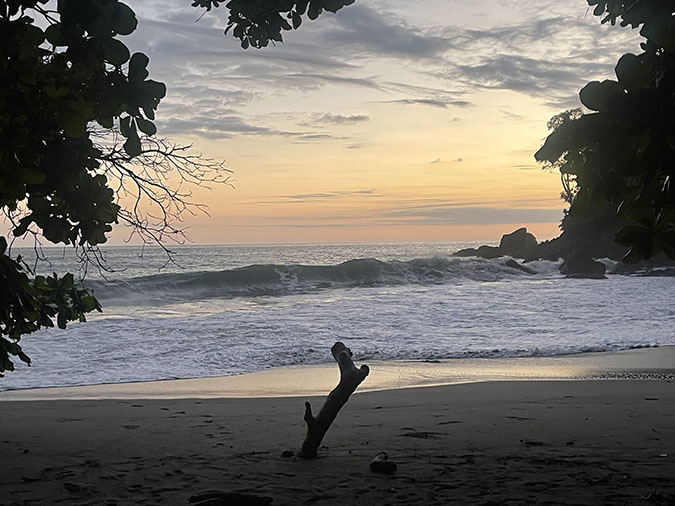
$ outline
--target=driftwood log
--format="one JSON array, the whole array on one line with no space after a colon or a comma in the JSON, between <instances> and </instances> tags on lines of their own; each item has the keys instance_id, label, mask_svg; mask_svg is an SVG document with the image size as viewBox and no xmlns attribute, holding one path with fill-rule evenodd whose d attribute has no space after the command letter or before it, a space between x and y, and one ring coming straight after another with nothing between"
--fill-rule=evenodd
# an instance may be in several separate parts
<instances>
[{"instance_id":1,"label":"driftwood log","mask_svg":"<svg viewBox=\"0 0 675 506\"><path fill-rule=\"evenodd\" d=\"M338 413L358 386L369 375L369 369L366 364L357 369L352 359L352 351L341 342L337 342L331 347L331 352L339 367L340 375L340 380L337 386L330 392L318 414L313 416L310 402L305 402L305 412L304 419L307 425L307 433L298 456L302 458L311 458L315 457L322 440Z\"/></svg>"}]
</instances>

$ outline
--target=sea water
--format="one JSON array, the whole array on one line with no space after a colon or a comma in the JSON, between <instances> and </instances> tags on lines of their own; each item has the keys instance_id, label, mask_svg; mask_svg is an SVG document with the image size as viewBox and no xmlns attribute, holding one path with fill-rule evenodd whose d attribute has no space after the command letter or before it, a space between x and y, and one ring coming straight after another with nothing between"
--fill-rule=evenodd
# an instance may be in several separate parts
<instances>
[{"instance_id":1,"label":"sea water","mask_svg":"<svg viewBox=\"0 0 675 506\"><path fill-rule=\"evenodd\" d=\"M507 259L455 258L452 253L473 243L446 243L217 246L176 246L171 262L160 248L117 247L103 249L107 265L115 271L100 273L91 267L83 280L101 302L104 312L88 314L86 323L71 323L67 330L47 329L24 337L20 343L33 360L32 368L17 363L17 370L0 379L0 390L230 375L282 366L331 362L330 347L337 340L348 344L358 360L437 360L446 358L550 356L675 344L675 278L611 274L614 264L607 259L608 280L566 279L558 272L558 262L539 261L526 264L537 273L529 274L504 264ZM75 271L79 266L70 250L46 249L47 259L34 264L38 273ZM13 250L30 260L32 250Z\"/></svg>"}]
</instances>

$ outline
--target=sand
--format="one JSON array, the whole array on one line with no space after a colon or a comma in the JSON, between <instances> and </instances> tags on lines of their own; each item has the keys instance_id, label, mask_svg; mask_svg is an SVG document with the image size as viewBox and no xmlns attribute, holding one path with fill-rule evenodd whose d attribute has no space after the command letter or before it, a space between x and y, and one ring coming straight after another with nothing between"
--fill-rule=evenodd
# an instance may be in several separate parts
<instances>
[{"instance_id":1,"label":"sand","mask_svg":"<svg viewBox=\"0 0 675 506\"><path fill-rule=\"evenodd\" d=\"M303 397L243 398L172 398L24 401L0 401L0 504L188 505L191 496L210 491L240 492L273 498L272 505L350 505L431 504L670 505L675 504L675 385L665 373L658 379L633 380L495 381L355 393L326 436L318 458L310 461L283 456L285 450L298 450L304 436ZM369 462L383 450L399 468L391 475L372 473ZM317 409L323 399L311 398Z\"/></svg>"}]
</instances>

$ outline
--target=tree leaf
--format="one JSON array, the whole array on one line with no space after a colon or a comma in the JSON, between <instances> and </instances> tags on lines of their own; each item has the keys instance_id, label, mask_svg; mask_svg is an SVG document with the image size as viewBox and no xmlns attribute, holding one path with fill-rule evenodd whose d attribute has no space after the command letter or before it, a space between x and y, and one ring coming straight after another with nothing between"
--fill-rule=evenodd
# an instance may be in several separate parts
<instances>
[{"instance_id":1,"label":"tree leaf","mask_svg":"<svg viewBox=\"0 0 675 506\"><path fill-rule=\"evenodd\" d=\"M117 39L111 38L106 38L102 40L102 42L105 60L113 65L118 67L127 62L130 58L130 53L126 45Z\"/></svg>"},{"instance_id":2,"label":"tree leaf","mask_svg":"<svg viewBox=\"0 0 675 506\"><path fill-rule=\"evenodd\" d=\"M152 136L157 132L157 128L153 122L143 118L137 117L136 119L136 123L141 131L146 134Z\"/></svg>"},{"instance_id":3,"label":"tree leaf","mask_svg":"<svg viewBox=\"0 0 675 506\"><path fill-rule=\"evenodd\" d=\"M136 127L135 123L131 122L128 133L127 140L123 146L128 155L132 157L139 156L142 152L142 148L141 144Z\"/></svg>"},{"instance_id":4,"label":"tree leaf","mask_svg":"<svg viewBox=\"0 0 675 506\"><path fill-rule=\"evenodd\" d=\"M292 21L293 28L296 29L300 27L302 22L302 18L300 14L296 11L292 11L291 13Z\"/></svg>"},{"instance_id":5,"label":"tree leaf","mask_svg":"<svg viewBox=\"0 0 675 506\"><path fill-rule=\"evenodd\" d=\"M131 57L129 61L128 75L129 81L142 81L146 79L149 74L146 69L149 62L149 58L143 53L134 53Z\"/></svg>"},{"instance_id":6,"label":"tree leaf","mask_svg":"<svg viewBox=\"0 0 675 506\"><path fill-rule=\"evenodd\" d=\"M308 12L308 17L312 20L314 20L318 18L322 11L322 8L320 0L310 0Z\"/></svg>"},{"instance_id":7,"label":"tree leaf","mask_svg":"<svg viewBox=\"0 0 675 506\"><path fill-rule=\"evenodd\" d=\"M622 105L619 99L623 98L623 90L617 81L606 80L602 82L594 81L589 83L580 91L579 96L582 103L588 108L596 111L607 112Z\"/></svg>"},{"instance_id":8,"label":"tree leaf","mask_svg":"<svg viewBox=\"0 0 675 506\"><path fill-rule=\"evenodd\" d=\"M138 22L135 14L133 10L125 4L121 2L117 2L116 16L112 24L112 29L117 33L121 35L128 35L136 30Z\"/></svg>"},{"instance_id":9,"label":"tree leaf","mask_svg":"<svg viewBox=\"0 0 675 506\"><path fill-rule=\"evenodd\" d=\"M68 45L69 39L64 32L64 26L60 23L56 23L47 27L45 31L45 37L47 41L55 47Z\"/></svg>"}]
</instances>

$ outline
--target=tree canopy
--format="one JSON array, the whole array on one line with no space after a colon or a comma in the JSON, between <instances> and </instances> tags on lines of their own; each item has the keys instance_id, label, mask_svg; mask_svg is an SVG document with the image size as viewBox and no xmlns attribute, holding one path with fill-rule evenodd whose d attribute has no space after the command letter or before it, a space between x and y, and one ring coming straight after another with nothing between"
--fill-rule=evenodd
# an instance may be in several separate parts
<instances>
[{"instance_id":1,"label":"tree canopy","mask_svg":"<svg viewBox=\"0 0 675 506\"><path fill-rule=\"evenodd\" d=\"M181 213L194 207L189 201L189 193L180 189L180 184L227 180L227 171L219 163L189 154L186 146L176 146L155 137L155 112L166 91L166 85L149 78L147 55L131 52L119 38L135 31L138 21L132 9L118 0L59 0L52 11L49 0L5 0L0 2L0 208L8 221L13 238L30 234L55 244L73 245L96 256L97 246L104 243L113 225L121 221L132 225L144 241L162 242L166 237L182 235L182 229L176 223ZM14 369L12 355L29 364L30 360L18 344L21 336L55 324L64 329L69 321L85 319L85 312L102 309L94 297L76 283L73 275L34 276L20 257L12 258L9 253L12 238L0 237L0 373ZM179 187L165 186L169 172L174 173ZM130 202L126 208L122 197L127 197Z\"/></svg>"},{"instance_id":2,"label":"tree canopy","mask_svg":"<svg viewBox=\"0 0 675 506\"><path fill-rule=\"evenodd\" d=\"M229 12L228 24L225 30L226 35L231 29L233 36L241 40L241 46L245 49L250 47L259 48L265 47L271 42L283 42L282 31L286 31L299 28L305 16L311 20L317 19L322 12L326 11L334 13L348 5L353 4L355 0L231 0L225 5ZM223 3L221 0L193 0L192 7L203 8L207 12Z\"/></svg>"},{"instance_id":3,"label":"tree canopy","mask_svg":"<svg viewBox=\"0 0 675 506\"><path fill-rule=\"evenodd\" d=\"M593 112L586 114L577 113L558 118L550 127L553 131L535 156L536 160L548 162L558 169L567 185L565 192L578 214L611 203L617 211L618 217L631 221L617 232L615 239L619 244L630 248L623 261L634 264L663 252L675 260L675 84L675 0L637 0L629 2L614 0L588 0L589 5L594 6L594 14L602 17L602 22L640 28L640 33L646 40L641 45L643 52L639 54L624 54L615 67L616 79L588 83L579 93L581 102Z\"/></svg>"}]
</instances>

